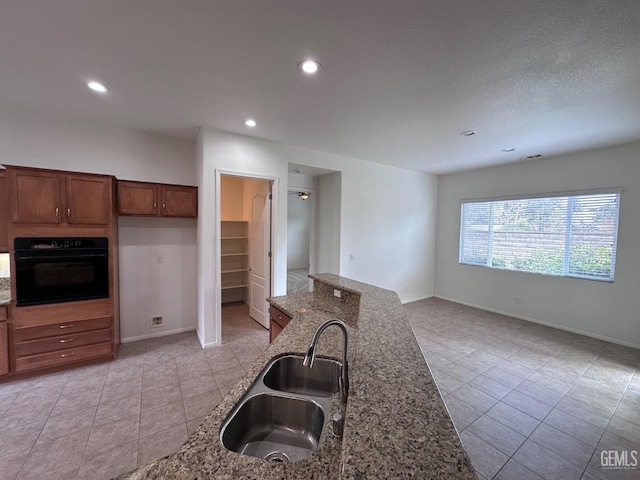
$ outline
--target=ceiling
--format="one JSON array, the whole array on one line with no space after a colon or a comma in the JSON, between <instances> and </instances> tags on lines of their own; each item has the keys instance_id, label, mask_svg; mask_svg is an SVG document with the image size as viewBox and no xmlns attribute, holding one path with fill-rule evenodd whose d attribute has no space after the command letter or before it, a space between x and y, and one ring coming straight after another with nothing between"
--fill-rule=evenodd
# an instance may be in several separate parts
<instances>
[{"instance_id":1,"label":"ceiling","mask_svg":"<svg viewBox=\"0 0 640 480\"><path fill-rule=\"evenodd\" d=\"M552 155L640 140L640 2L636 0L493 0L487 3L474 0L4 0L0 1L0 106L16 106L107 122L136 129L193 138L201 125L346 156L438 174L522 160L532 154ZM303 76L296 65L308 56L317 59L323 67L315 77ZM93 94L82 82L100 79L111 91L105 95ZM253 130L243 126L249 116L259 123ZM467 138L458 134L465 129L478 132ZM500 152L512 146L515 152Z\"/></svg>"}]
</instances>

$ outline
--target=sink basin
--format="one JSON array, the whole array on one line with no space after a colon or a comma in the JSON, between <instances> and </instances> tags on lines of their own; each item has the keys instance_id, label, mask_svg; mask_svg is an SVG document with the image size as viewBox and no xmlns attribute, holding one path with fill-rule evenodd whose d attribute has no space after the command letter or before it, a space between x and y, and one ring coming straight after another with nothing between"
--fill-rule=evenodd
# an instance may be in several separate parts
<instances>
[{"instance_id":1,"label":"sink basin","mask_svg":"<svg viewBox=\"0 0 640 480\"><path fill-rule=\"evenodd\" d=\"M304 459L312 455L318 445L324 425L325 415L322 408L312 400L264 393L246 399L230 416L223 426L221 433L221 441L227 449L243 454L266 459L274 462L287 463Z\"/></svg>"},{"instance_id":2,"label":"sink basin","mask_svg":"<svg viewBox=\"0 0 640 480\"><path fill-rule=\"evenodd\" d=\"M270 389L294 394L314 396L330 396L339 391L339 382L341 367L341 363L335 360L322 358L316 358L313 368L308 368L302 365L304 355L286 355L277 358L267 365L263 380L264 384Z\"/></svg>"}]
</instances>

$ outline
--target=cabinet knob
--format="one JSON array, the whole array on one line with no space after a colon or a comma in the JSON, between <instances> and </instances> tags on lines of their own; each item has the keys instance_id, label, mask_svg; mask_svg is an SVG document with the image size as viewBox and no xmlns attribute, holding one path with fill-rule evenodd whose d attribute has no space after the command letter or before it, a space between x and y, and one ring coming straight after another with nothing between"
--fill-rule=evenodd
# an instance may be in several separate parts
<instances>
[{"instance_id":1,"label":"cabinet knob","mask_svg":"<svg viewBox=\"0 0 640 480\"><path fill-rule=\"evenodd\" d=\"M57 207L56 206L55 211L56 218L59 218L59 207Z\"/></svg>"},{"instance_id":2,"label":"cabinet knob","mask_svg":"<svg viewBox=\"0 0 640 480\"><path fill-rule=\"evenodd\" d=\"M162 206L163 209L167 208L166 207L166 203L163 203Z\"/></svg>"},{"instance_id":3,"label":"cabinet knob","mask_svg":"<svg viewBox=\"0 0 640 480\"><path fill-rule=\"evenodd\" d=\"M71 210L69 207L67 210L67 217L70 218L71 218Z\"/></svg>"},{"instance_id":4,"label":"cabinet knob","mask_svg":"<svg viewBox=\"0 0 640 480\"><path fill-rule=\"evenodd\" d=\"M153 208L157 208L157 202L153 202Z\"/></svg>"},{"instance_id":5,"label":"cabinet knob","mask_svg":"<svg viewBox=\"0 0 640 480\"><path fill-rule=\"evenodd\" d=\"M73 352L70 353L62 354L61 353L60 357L63 358L74 356L76 354Z\"/></svg>"}]
</instances>

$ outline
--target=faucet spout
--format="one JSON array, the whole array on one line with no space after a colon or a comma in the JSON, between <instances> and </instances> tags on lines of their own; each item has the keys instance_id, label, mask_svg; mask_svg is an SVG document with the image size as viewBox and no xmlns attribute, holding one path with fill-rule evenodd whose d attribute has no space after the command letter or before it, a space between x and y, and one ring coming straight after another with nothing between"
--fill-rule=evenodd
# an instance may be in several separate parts
<instances>
[{"instance_id":1,"label":"faucet spout","mask_svg":"<svg viewBox=\"0 0 640 480\"><path fill-rule=\"evenodd\" d=\"M349 389L348 360L348 332L346 324L342 321L338 319L334 319L323 323L316 331L303 361L304 367L312 368L315 360L317 345L321 335L324 331L327 328L334 325L340 328L343 334L343 348L342 363L340 379L340 394L342 403L346 403L347 401Z\"/></svg>"}]
</instances>

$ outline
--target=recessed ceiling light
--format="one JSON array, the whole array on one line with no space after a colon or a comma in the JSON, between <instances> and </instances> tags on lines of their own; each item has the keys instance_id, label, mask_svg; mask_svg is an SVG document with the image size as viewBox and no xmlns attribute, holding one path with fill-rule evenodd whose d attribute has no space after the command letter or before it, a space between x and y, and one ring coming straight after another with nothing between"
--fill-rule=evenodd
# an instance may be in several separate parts
<instances>
[{"instance_id":1,"label":"recessed ceiling light","mask_svg":"<svg viewBox=\"0 0 640 480\"><path fill-rule=\"evenodd\" d=\"M472 136L476 134L477 132L473 130L466 130L468 131L463 131L459 134L462 136Z\"/></svg>"},{"instance_id":2,"label":"recessed ceiling light","mask_svg":"<svg viewBox=\"0 0 640 480\"><path fill-rule=\"evenodd\" d=\"M108 91L107 87L101 83L96 81L90 81L86 82L87 87L96 92L101 93L107 93Z\"/></svg>"},{"instance_id":3,"label":"recessed ceiling light","mask_svg":"<svg viewBox=\"0 0 640 480\"><path fill-rule=\"evenodd\" d=\"M251 119L248 119L244 121L244 124L248 127L254 128L257 124L255 120Z\"/></svg>"},{"instance_id":4,"label":"recessed ceiling light","mask_svg":"<svg viewBox=\"0 0 640 480\"><path fill-rule=\"evenodd\" d=\"M513 152L515 149L515 147L507 147L509 148L505 148L501 149L501 152L505 152L505 153L509 152Z\"/></svg>"},{"instance_id":5,"label":"recessed ceiling light","mask_svg":"<svg viewBox=\"0 0 640 480\"><path fill-rule=\"evenodd\" d=\"M321 69L321 65L317 62L313 60L307 60L300 62L298 66L305 74L312 75L316 73Z\"/></svg>"}]
</instances>

